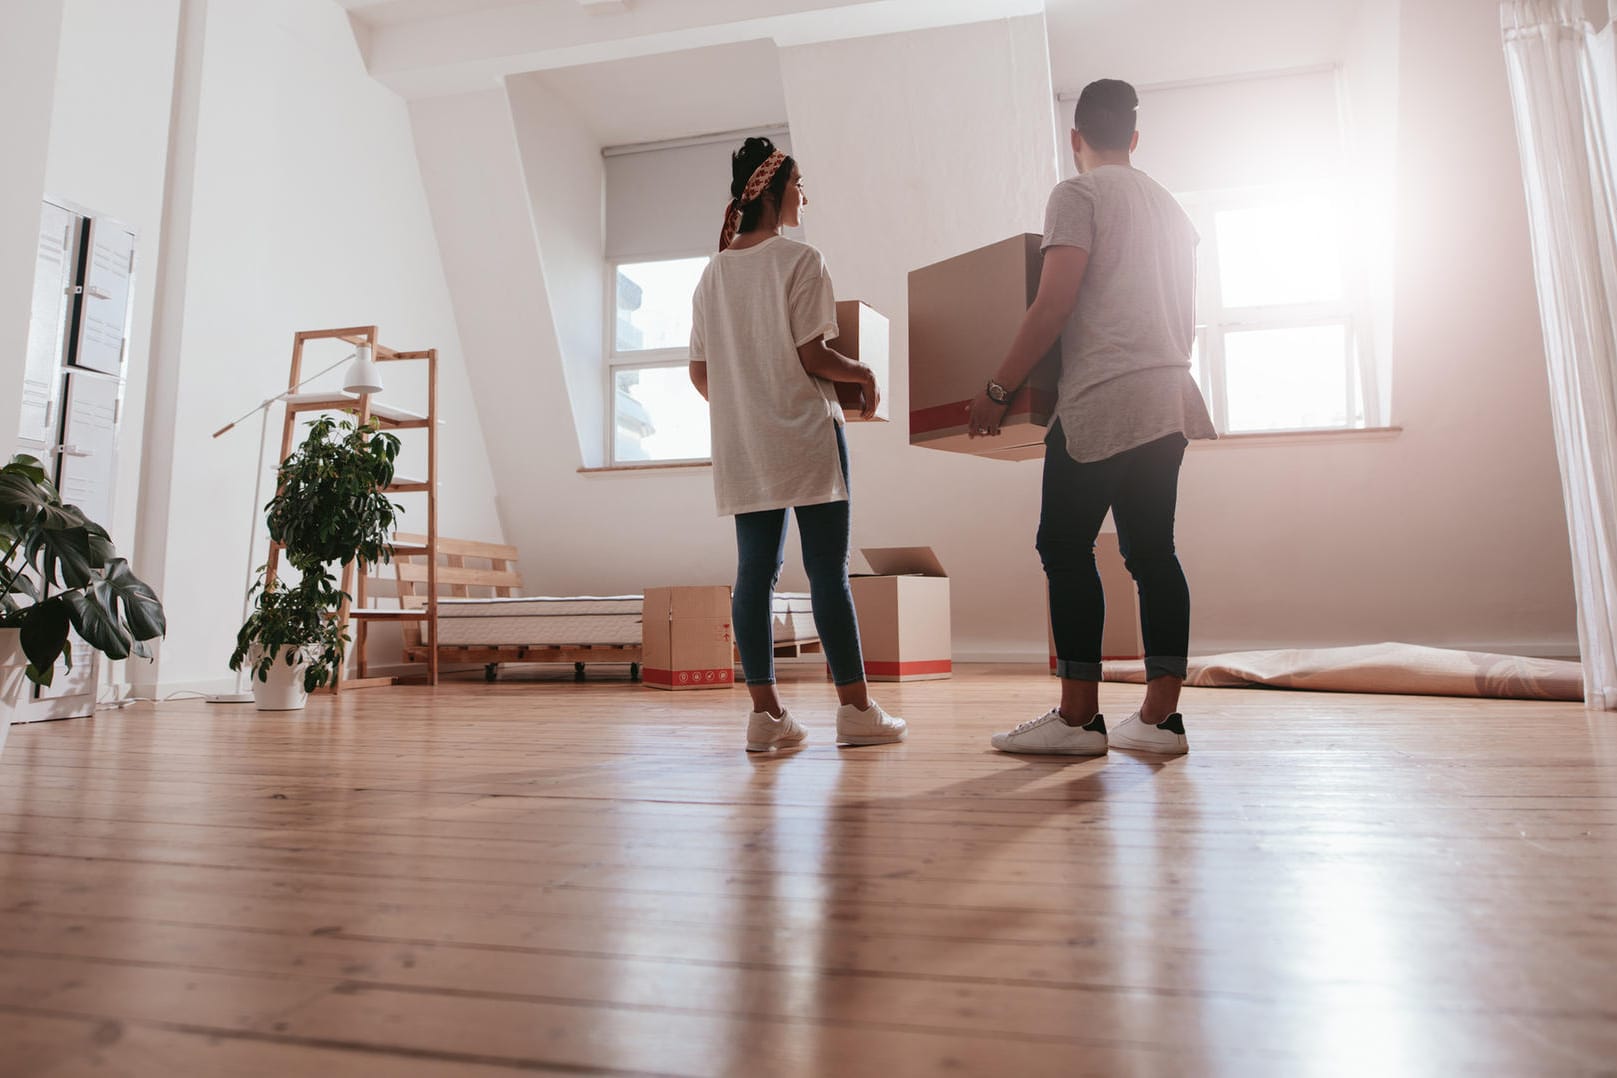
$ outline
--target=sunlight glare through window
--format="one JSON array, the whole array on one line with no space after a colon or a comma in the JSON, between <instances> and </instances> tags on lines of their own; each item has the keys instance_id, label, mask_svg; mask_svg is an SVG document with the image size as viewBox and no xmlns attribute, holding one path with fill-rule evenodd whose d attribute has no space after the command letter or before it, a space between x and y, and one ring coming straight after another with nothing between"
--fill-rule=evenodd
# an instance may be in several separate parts
<instances>
[{"instance_id":1,"label":"sunlight glare through window","mask_svg":"<svg viewBox=\"0 0 1617 1078\"><path fill-rule=\"evenodd\" d=\"M613 380L615 393L614 459L621 462L701 459L710 456L708 406L691 384L686 366L680 365L648 368L617 369Z\"/></svg>"},{"instance_id":2,"label":"sunlight glare through window","mask_svg":"<svg viewBox=\"0 0 1617 1078\"><path fill-rule=\"evenodd\" d=\"M1355 418L1348 391L1348 342L1346 328L1340 324L1230 332L1225 335L1225 362L1230 432L1345 427Z\"/></svg>"},{"instance_id":3,"label":"sunlight glare through window","mask_svg":"<svg viewBox=\"0 0 1617 1078\"><path fill-rule=\"evenodd\" d=\"M1220 210L1215 216L1222 306L1237 308L1340 300L1343 292L1340 222L1333 202L1322 194L1256 206Z\"/></svg>"},{"instance_id":4,"label":"sunlight glare through window","mask_svg":"<svg viewBox=\"0 0 1617 1078\"><path fill-rule=\"evenodd\" d=\"M685 348L689 344L693 293L709 260L705 257L619 264L616 297L615 348L619 353L668 348Z\"/></svg>"}]
</instances>

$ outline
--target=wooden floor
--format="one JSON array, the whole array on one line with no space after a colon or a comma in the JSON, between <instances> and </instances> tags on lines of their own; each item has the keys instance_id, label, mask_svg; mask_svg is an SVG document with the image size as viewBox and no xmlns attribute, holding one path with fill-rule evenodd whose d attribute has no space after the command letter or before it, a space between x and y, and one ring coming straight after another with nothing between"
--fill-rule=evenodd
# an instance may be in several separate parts
<instances>
[{"instance_id":1,"label":"wooden floor","mask_svg":"<svg viewBox=\"0 0 1617 1078\"><path fill-rule=\"evenodd\" d=\"M1070 762L993 754L986 735L1047 708L1054 682L1033 667L981 666L944 681L884 687L878 698L912 722L908 745L838 751L829 742L831 693L816 668L790 668L783 694L815 739L793 756L744 755L741 691L663 693L616 680L462 681L319 698L301 715L179 702L15 729L0 761L0 1075L476 1076L537 1071L698 1075L1428 1075L1610 1073L1617 1064L1617 718L1570 705L1209 690L1186 693L1192 756L1170 762L1124 755ZM1107 685L1102 698L1115 722L1139 689Z\"/></svg>"}]
</instances>

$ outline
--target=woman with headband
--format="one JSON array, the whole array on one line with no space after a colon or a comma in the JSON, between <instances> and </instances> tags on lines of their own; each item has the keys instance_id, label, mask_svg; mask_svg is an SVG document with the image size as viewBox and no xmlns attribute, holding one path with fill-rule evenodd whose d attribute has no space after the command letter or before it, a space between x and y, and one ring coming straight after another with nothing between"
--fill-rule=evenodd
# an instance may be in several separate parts
<instances>
[{"instance_id":1,"label":"woman with headband","mask_svg":"<svg viewBox=\"0 0 1617 1078\"><path fill-rule=\"evenodd\" d=\"M732 157L732 183L716 258L712 259L694 293L690 377L710 406L713 472L718 513L735 516L738 556L731 622L752 702L746 745L749 752L796 747L807 732L782 705L775 687L771 610L773 589L781 571L789 509L796 513L816 624L838 694L837 741L850 746L902 741L907 724L885 713L867 693L856 617L847 576L850 537L849 472L842 411L832 382L856 383L863 388L866 416L874 413L879 397L873 370L826 345L837 333L833 290L822 256L815 248L780 235L783 228L799 226L807 198L796 162L763 138L749 138Z\"/></svg>"}]
</instances>

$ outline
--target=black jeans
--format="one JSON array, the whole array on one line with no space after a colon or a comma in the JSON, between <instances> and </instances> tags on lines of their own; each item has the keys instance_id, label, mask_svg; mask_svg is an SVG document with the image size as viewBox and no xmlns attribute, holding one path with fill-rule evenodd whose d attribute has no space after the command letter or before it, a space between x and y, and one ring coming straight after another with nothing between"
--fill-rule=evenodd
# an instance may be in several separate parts
<instances>
[{"instance_id":1,"label":"black jeans","mask_svg":"<svg viewBox=\"0 0 1617 1078\"><path fill-rule=\"evenodd\" d=\"M1105 603L1093 547L1108 509L1112 511L1125 564L1137 583L1147 678L1186 676L1189 629L1189 590L1173 544L1178 477L1187 441L1179 432L1093 463L1077 463L1069 456L1061 426L1056 420L1046 436L1041 515L1036 544L1047 576L1051 624L1056 649L1058 677L1088 681L1100 681Z\"/></svg>"}]
</instances>

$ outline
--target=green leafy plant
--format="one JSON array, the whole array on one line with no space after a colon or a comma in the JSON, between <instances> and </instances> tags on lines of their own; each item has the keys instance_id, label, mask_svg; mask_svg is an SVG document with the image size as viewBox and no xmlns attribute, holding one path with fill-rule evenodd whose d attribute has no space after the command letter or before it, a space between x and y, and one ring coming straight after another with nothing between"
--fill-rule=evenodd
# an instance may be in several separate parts
<instances>
[{"instance_id":1,"label":"green leafy plant","mask_svg":"<svg viewBox=\"0 0 1617 1078\"><path fill-rule=\"evenodd\" d=\"M335 612L348 595L337 586L331 569L357 559L373 565L390 561L390 537L402 507L388 500L385 490L393 481L400 442L396 436L380 431L375 421L358 425L353 419L324 416L310 423L307 438L278 468L278 491L265 507L270 537L282 545L286 561L301 577L295 585L265 580L262 568L254 608L240 630L229 666L235 671L248 662L258 680L265 681L278 656L290 666L305 662L304 685L307 692L332 681L341 667L349 637L336 623Z\"/></svg>"},{"instance_id":2,"label":"green leafy plant","mask_svg":"<svg viewBox=\"0 0 1617 1078\"><path fill-rule=\"evenodd\" d=\"M29 664L25 675L37 685L50 686L58 660L71 670L70 628L90 645L113 660L150 656L145 644L167 632L164 611L156 593L132 573L126 560L118 556L107 532L75 506L63 503L39 459L19 454L0 470L0 571L0 629L16 629Z\"/></svg>"},{"instance_id":3,"label":"green leafy plant","mask_svg":"<svg viewBox=\"0 0 1617 1078\"><path fill-rule=\"evenodd\" d=\"M258 681L265 682L277 659L290 667L306 662L303 679L305 692L328 683L342 661L348 637L330 613L342 598L324 574L314 572L292 587L275 580L256 589L257 601L238 634L236 647L230 659L231 670L238 670L245 661Z\"/></svg>"},{"instance_id":4,"label":"green leafy plant","mask_svg":"<svg viewBox=\"0 0 1617 1078\"><path fill-rule=\"evenodd\" d=\"M282 464L278 473L279 490L266 507L270 538L283 544L288 562L303 573L359 558L368 563L384 562L389 554L388 542L400 507L389 501L383 490L393 482L400 443L396 436L379 431L375 420L360 426L353 420L324 416L310 423L306 440Z\"/></svg>"}]
</instances>

